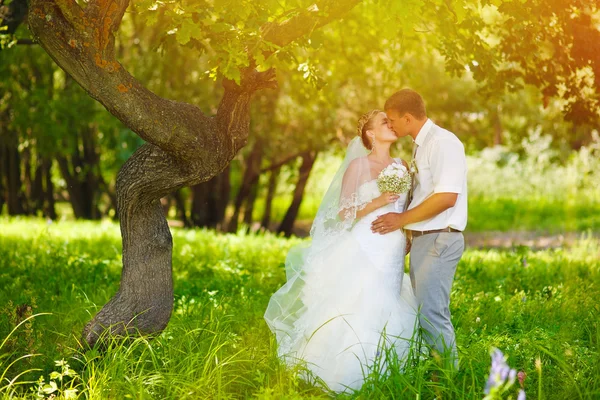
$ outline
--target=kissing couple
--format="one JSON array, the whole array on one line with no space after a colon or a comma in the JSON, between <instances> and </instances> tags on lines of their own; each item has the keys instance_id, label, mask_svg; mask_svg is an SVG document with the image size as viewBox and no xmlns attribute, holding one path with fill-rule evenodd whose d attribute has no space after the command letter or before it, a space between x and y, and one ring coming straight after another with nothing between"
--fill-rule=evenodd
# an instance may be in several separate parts
<instances>
[{"instance_id":1,"label":"kissing couple","mask_svg":"<svg viewBox=\"0 0 600 400\"><path fill-rule=\"evenodd\" d=\"M418 330L432 352L438 352L452 369L458 370L458 355L449 306L451 289L456 268L464 250L463 232L467 223L467 170L464 146L453 133L436 125L428 118L423 98L412 89L403 89L393 94L385 103L384 111L372 110L358 119L357 136L350 142L343 162L325 194L311 228L311 242L291 249L286 259L286 282L271 298L265 314L266 321L276 337L279 357L290 366L303 365L306 377L314 377L322 385L335 392L360 389L367 375L376 368L385 375L389 364L405 367L411 344ZM411 164L390 155L391 145L407 135L414 139ZM409 183L392 187L402 189L391 191L383 176L392 176L392 181ZM410 277L405 272L405 256L410 250ZM389 363L389 356L397 357L398 362Z\"/></svg>"}]
</instances>

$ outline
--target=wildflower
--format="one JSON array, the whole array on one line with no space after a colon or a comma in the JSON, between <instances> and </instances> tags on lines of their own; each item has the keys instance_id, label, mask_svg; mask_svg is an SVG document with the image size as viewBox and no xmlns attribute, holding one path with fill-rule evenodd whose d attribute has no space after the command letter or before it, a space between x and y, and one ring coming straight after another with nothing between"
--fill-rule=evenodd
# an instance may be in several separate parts
<instances>
[{"instance_id":1,"label":"wildflower","mask_svg":"<svg viewBox=\"0 0 600 400\"><path fill-rule=\"evenodd\" d=\"M489 376L484 392L485 394L489 394L492 389L497 388L503 385L508 377L510 369L506 363L505 358L503 354L499 349L495 349L492 354L492 363Z\"/></svg>"},{"instance_id":2,"label":"wildflower","mask_svg":"<svg viewBox=\"0 0 600 400\"><path fill-rule=\"evenodd\" d=\"M527 374L523 371L519 371L517 375L518 376L518 380L522 389L524 386L524 382L526 378Z\"/></svg>"},{"instance_id":3,"label":"wildflower","mask_svg":"<svg viewBox=\"0 0 600 400\"><path fill-rule=\"evenodd\" d=\"M526 400L526 398L525 391L521 389L518 394L517 400Z\"/></svg>"},{"instance_id":4,"label":"wildflower","mask_svg":"<svg viewBox=\"0 0 600 400\"><path fill-rule=\"evenodd\" d=\"M503 353L495 348L491 355L492 359L492 363L488 380L485 388L484 393L488 395L484 399L496 399L499 393L501 393L512 386L517 378L517 374L516 370L510 368L506 362L506 359Z\"/></svg>"}]
</instances>

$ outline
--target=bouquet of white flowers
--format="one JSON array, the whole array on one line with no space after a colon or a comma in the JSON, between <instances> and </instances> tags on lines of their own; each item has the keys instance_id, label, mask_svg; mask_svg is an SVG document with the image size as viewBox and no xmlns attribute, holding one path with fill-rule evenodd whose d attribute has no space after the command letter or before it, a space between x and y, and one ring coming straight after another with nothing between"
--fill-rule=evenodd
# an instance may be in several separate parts
<instances>
[{"instance_id":1,"label":"bouquet of white flowers","mask_svg":"<svg viewBox=\"0 0 600 400\"><path fill-rule=\"evenodd\" d=\"M409 192L411 185L411 176L407 169L404 165L397 163L392 163L381 171L377 179L377 184L378 188L381 193L389 192L399 194Z\"/></svg>"}]
</instances>

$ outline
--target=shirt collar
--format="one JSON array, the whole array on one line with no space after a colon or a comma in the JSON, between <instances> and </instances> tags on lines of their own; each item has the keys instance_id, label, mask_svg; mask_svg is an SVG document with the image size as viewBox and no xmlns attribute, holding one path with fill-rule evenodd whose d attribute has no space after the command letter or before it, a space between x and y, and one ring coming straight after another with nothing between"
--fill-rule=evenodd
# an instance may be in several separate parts
<instances>
[{"instance_id":1,"label":"shirt collar","mask_svg":"<svg viewBox=\"0 0 600 400\"><path fill-rule=\"evenodd\" d=\"M426 123L423 125L419 132L414 140L415 143L419 146L421 146L424 142L429 132L433 126L434 124L432 120L431 119L427 119Z\"/></svg>"}]
</instances>

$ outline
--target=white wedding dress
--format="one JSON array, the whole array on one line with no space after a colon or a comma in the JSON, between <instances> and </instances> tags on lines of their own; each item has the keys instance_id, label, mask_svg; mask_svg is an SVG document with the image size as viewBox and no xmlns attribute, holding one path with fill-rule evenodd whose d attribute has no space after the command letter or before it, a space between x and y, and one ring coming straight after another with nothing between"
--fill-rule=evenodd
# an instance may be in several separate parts
<instances>
[{"instance_id":1,"label":"white wedding dress","mask_svg":"<svg viewBox=\"0 0 600 400\"><path fill-rule=\"evenodd\" d=\"M287 264L297 264L288 268L288 282L272 296L265 317L269 326L276 336L279 356L289 365L303 364L314 376L319 378L333 391L340 392L350 389L360 389L366 376L379 364L380 373L385 373L386 361L379 358L393 349L401 363L406 358L416 326L417 305L408 275L404 273L405 239L403 232L399 230L383 235L371 233L371 224L379 215L403 209L407 195L403 194L396 204L389 204L355 221L352 226L337 237L334 243L319 251L296 250L289 253ZM364 205L380 195L375 178L356 186L356 202Z\"/></svg>"}]
</instances>

